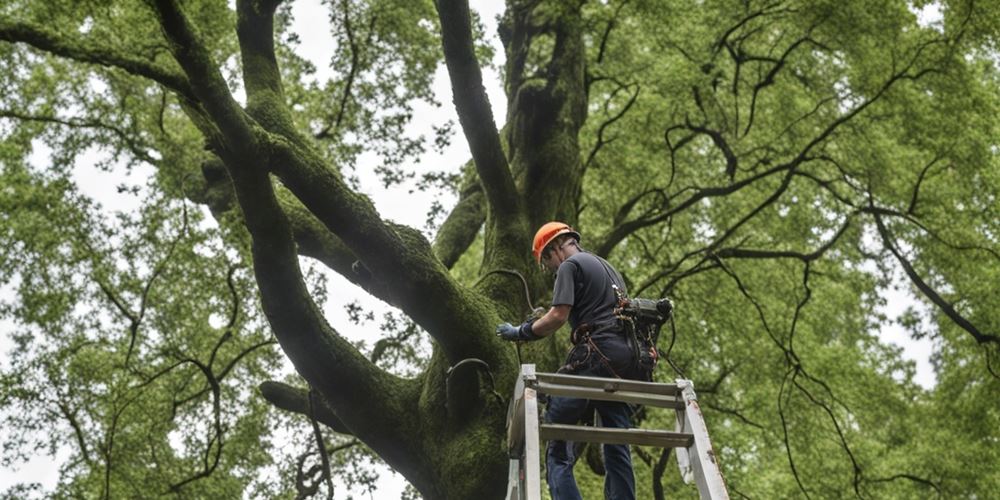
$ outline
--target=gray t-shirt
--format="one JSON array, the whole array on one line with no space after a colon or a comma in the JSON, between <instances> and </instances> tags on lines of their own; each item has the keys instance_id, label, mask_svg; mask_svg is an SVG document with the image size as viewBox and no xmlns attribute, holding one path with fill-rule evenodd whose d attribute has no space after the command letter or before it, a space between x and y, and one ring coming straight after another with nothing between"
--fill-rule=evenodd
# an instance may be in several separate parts
<instances>
[{"instance_id":1,"label":"gray t-shirt","mask_svg":"<svg viewBox=\"0 0 1000 500\"><path fill-rule=\"evenodd\" d=\"M612 286L613 282L627 295L627 290L620 274L604 260L593 254L586 252L578 252L561 263L557 271L553 294L552 305L568 305L572 307L569 318L570 328L575 329L582 324L601 325L610 323L615 320L614 312L617 302Z\"/></svg>"}]
</instances>

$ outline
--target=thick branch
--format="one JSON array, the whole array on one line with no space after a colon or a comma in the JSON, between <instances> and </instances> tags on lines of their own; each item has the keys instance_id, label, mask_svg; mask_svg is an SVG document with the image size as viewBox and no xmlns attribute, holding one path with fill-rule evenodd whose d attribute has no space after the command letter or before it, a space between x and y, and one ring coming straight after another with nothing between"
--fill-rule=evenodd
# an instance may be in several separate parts
<instances>
[{"instance_id":1,"label":"thick branch","mask_svg":"<svg viewBox=\"0 0 1000 500\"><path fill-rule=\"evenodd\" d=\"M287 189L279 183L274 183L278 201L290 225L299 254L316 259L351 282L361 287L374 296L388 303L396 305L393 301L387 282L376 280L369 269L360 263L359 258L344 242L333 233ZM214 159L203 164L201 170L207 184L206 195L194 200L201 203L208 203L216 217L233 209L236 203L235 196L229 176L224 171L225 167L221 161Z\"/></svg>"},{"instance_id":2,"label":"thick branch","mask_svg":"<svg viewBox=\"0 0 1000 500\"><path fill-rule=\"evenodd\" d=\"M346 426L395 468L417 483L429 489L431 473L427 468L432 461L419 439L421 420L412 418L419 395L419 382L403 380L379 369L327 324L305 285L289 225L275 196L270 177L258 168L230 168L234 186L252 240L254 267L265 313L284 351L311 387L320 392ZM336 198L339 191L326 191L328 197ZM364 226L364 221L350 221Z\"/></svg>"},{"instance_id":3,"label":"thick branch","mask_svg":"<svg viewBox=\"0 0 1000 500\"><path fill-rule=\"evenodd\" d=\"M307 416L310 416L310 407L309 390L297 388L284 383L273 381L262 382L258 387L263 397L277 408ZM318 398L314 398L315 405L311 408L315 419L337 432L343 434L352 434L349 430L328 405Z\"/></svg>"},{"instance_id":4,"label":"thick branch","mask_svg":"<svg viewBox=\"0 0 1000 500\"><path fill-rule=\"evenodd\" d=\"M461 190L459 200L441 226L433 242L434 253L446 267L451 268L462 254L466 251L477 235L486 217L486 201L481 184L476 176L471 176L465 183Z\"/></svg>"},{"instance_id":5,"label":"thick branch","mask_svg":"<svg viewBox=\"0 0 1000 500\"><path fill-rule=\"evenodd\" d=\"M460 121L491 207L498 213L512 215L520 213L520 200L501 143L487 95L483 86L481 70L476 58L472 39L470 14L467 0L437 0L437 7L442 28L442 44L453 90L453 98ZM501 217L500 221L514 219L511 217Z\"/></svg>"},{"instance_id":6,"label":"thick branch","mask_svg":"<svg viewBox=\"0 0 1000 500\"><path fill-rule=\"evenodd\" d=\"M377 281L393 284L384 288L386 301L396 305L425 329L439 342L451 363L469 357L489 357L490 365L505 364L497 356L497 339L484 335L480 326L495 321L495 313L488 303L474 300L473 292L463 288L450 276L447 269L435 256L427 240L415 229L384 222L369 199L352 191L338 174L327 168L313 151L285 143L276 143L278 155L273 165L284 183L309 210L354 253L361 258L361 264ZM258 195L240 203L245 211L248 204L260 204ZM454 318L464 317L468 321L456 326Z\"/></svg>"},{"instance_id":7,"label":"thick branch","mask_svg":"<svg viewBox=\"0 0 1000 500\"><path fill-rule=\"evenodd\" d=\"M273 14L277 4L273 2L263 2L252 0L238 0L237 5L237 31L243 65L243 74L248 100L259 98L263 92L271 98L280 98L283 89L274 49L273 30Z\"/></svg>"},{"instance_id":8,"label":"thick branch","mask_svg":"<svg viewBox=\"0 0 1000 500\"><path fill-rule=\"evenodd\" d=\"M266 129L272 132L278 133L305 146L307 140L305 136L299 133L285 102L280 72L275 54L273 16L279 1L271 0L238 0L237 5L237 30L243 69L243 79L246 86L247 98L247 113Z\"/></svg>"},{"instance_id":9,"label":"thick branch","mask_svg":"<svg viewBox=\"0 0 1000 500\"><path fill-rule=\"evenodd\" d=\"M199 38L194 28L176 0L153 0L163 32L171 42L171 50L175 58L190 79L193 92L220 130L227 149L253 155L252 147L257 142L245 114L230 92L226 82L220 71L220 65L214 61L208 49Z\"/></svg>"}]
</instances>

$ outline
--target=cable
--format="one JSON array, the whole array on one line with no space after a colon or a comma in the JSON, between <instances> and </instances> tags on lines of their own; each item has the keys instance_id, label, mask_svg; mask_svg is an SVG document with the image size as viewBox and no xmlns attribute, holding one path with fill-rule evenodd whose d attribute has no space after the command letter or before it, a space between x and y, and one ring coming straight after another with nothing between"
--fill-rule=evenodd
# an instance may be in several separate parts
<instances>
[{"instance_id":1,"label":"cable","mask_svg":"<svg viewBox=\"0 0 1000 500\"><path fill-rule=\"evenodd\" d=\"M683 372L670 358L670 354L675 343L676 337L676 331L674 319L672 314L670 318L671 332L671 339L668 348L664 354L664 358L673 369L682 379L688 379Z\"/></svg>"},{"instance_id":2,"label":"cable","mask_svg":"<svg viewBox=\"0 0 1000 500\"><path fill-rule=\"evenodd\" d=\"M481 368L481 371L484 371L488 377L490 384L490 391L497 399L500 404L503 405L503 398L496 390L494 377L491 369L488 363L478 358L464 358L454 365L448 368L446 382L446 394L450 394L450 384L451 378L455 371L462 366L468 364L472 364Z\"/></svg>"},{"instance_id":3,"label":"cable","mask_svg":"<svg viewBox=\"0 0 1000 500\"><path fill-rule=\"evenodd\" d=\"M523 285L528 311L533 311L533 303L531 300L529 286L525 277L520 273L514 270L506 269L493 269L482 275L473 285L473 287L477 286L484 279L491 274L498 273L510 274L520 278Z\"/></svg>"}]
</instances>

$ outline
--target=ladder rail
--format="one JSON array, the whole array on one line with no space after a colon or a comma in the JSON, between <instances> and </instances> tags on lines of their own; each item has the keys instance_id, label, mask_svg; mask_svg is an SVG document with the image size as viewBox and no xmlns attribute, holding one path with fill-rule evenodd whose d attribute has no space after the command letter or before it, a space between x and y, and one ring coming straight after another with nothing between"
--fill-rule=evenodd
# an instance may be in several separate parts
<instances>
[{"instance_id":1,"label":"ladder rail","mask_svg":"<svg viewBox=\"0 0 1000 500\"><path fill-rule=\"evenodd\" d=\"M683 412L678 411L677 417L681 432L693 434L694 440L691 446L686 448L678 448L678 465L687 484L693 479L697 486L702 500L728 499L728 493L723 476L719 467L717 458L710 441L707 428L691 382L686 380L679 380L678 385L682 387L683 397L686 407ZM680 455L683 450L687 464L682 464Z\"/></svg>"},{"instance_id":2,"label":"ladder rail","mask_svg":"<svg viewBox=\"0 0 1000 500\"><path fill-rule=\"evenodd\" d=\"M537 399L536 390L529 388L525 388L524 395L524 420L525 424L524 469L523 473L525 500L541 500L540 455L540 448Z\"/></svg>"}]
</instances>

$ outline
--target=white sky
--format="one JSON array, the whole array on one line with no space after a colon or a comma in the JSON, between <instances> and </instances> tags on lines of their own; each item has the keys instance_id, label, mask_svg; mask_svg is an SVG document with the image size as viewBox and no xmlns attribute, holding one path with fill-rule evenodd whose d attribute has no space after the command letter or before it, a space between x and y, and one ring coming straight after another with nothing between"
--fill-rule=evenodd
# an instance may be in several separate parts
<instances>
[{"instance_id":1,"label":"white sky","mask_svg":"<svg viewBox=\"0 0 1000 500\"><path fill-rule=\"evenodd\" d=\"M456 133L444 154L439 155L430 150L415 167L418 172L457 168L469 159L468 146L458 127L446 70L442 66L437 73L434 86L441 108L420 105L413 111L418 120L412 131L432 136L431 126L454 120ZM384 217L418 228L423 228L426 214L433 200L429 194L417 191L409 193L411 186L406 184L388 189L382 188L374 173L374 155L362 157L357 172L365 192L371 196L379 211ZM299 0L294 3L294 31L301 35L300 54L314 62L321 80L329 76L328 61L332 53L327 21L329 11L317 0ZM121 182L140 186L152 172L151 168L136 170L130 178L123 180L121 172L101 172L89 165L80 164L76 177L83 191L103 204L106 210L133 210L139 204L134 197L118 193L115 186ZM340 332L353 340L370 337L370 333L349 323L343 306L359 298L367 309L375 309L377 317L388 308L339 276L331 274L329 285L331 299L325 308L329 320ZM882 340L903 347L905 358L916 362L917 369L916 382L927 388L933 387L936 381L928 359L933 347L930 340L915 341L898 325L890 323L881 332ZM58 478L57 464L66 457L53 458L43 455L16 470L0 469L0 491L17 482L39 482L50 491ZM492 38L500 67L504 51L495 36L495 17L502 12L504 1L472 0L472 8L479 12ZM484 79L498 126L503 122L506 104L498 74L487 70ZM400 475L384 470L376 498L398 499L405 484ZM883 312L892 320L915 302L906 292L897 292L886 295L887 304ZM0 323L0 363L6 362L6 354L11 346L8 334L10 326ZM940 11L926 10L920 18L940 19ZM45 162L45 153L41 151L35 160ZM338 496L344 495L344 486L337 486ZM445 206L451 206L450 200L442 200Z\"/></svg>"}]
</instances>

